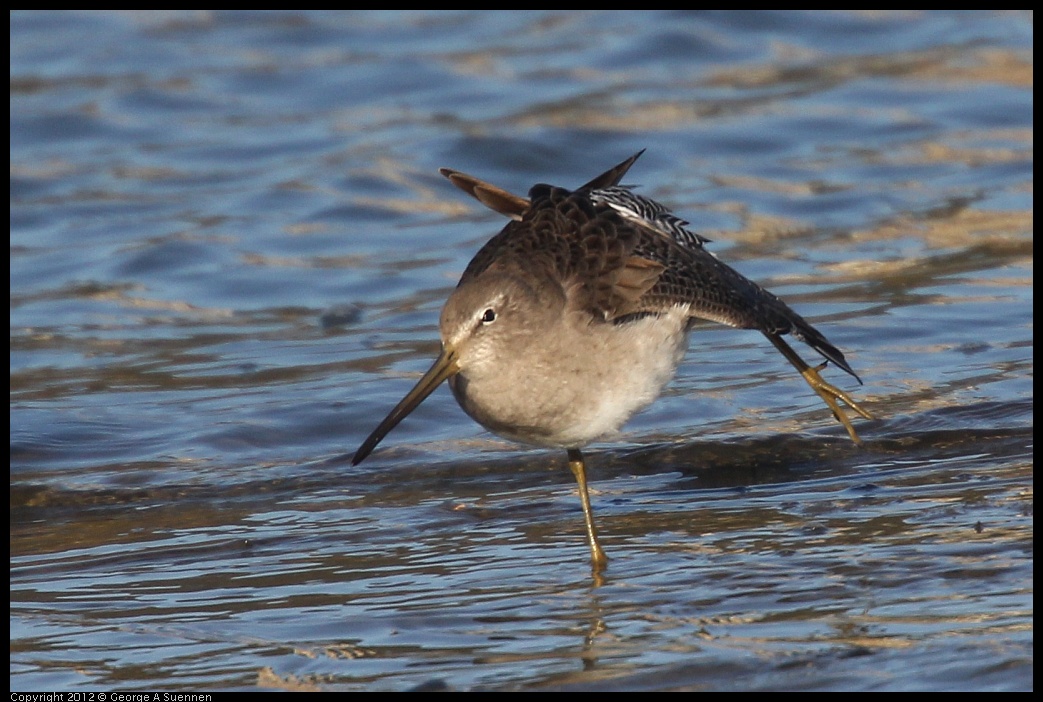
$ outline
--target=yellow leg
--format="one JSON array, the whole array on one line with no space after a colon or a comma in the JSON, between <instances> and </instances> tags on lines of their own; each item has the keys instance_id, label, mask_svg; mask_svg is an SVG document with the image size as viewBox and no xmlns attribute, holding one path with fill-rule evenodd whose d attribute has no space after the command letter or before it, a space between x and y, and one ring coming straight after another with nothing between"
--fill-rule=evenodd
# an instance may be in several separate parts
<instances>
[{"instance_id":1,"label":"yellow leg","mask_svg":"<svg viewBox=\"0 0 1043 702\"><path fill-rule=\"evenodd\" d=\"M584 459L579 449L568 449L568 459L569 467L575 477L579 487L579 492L586 522L587 537L591 552L592 567L596 575L607 566L608 559L599 543L590 503L587 484Z\"/></svg>"},{"instance_id":2,"label":"yellow leg","mask_svg":"<svg viewBox=\"0 0 1043 702\"><path fill-rule=\"evenodd\" d=\"M801 374L809 385L829 406L837 420L842 423L855 444L861 446L862 442L846 414L839 406L838 400L843 402L864 419L873 419L872 415L863 409L846 393L824 381L818 373L827 365L824 363L817 367L811 367L784 341L776 335L769 334L768 337L776 347L791 363Z\"/></svg>"}]
</instances>

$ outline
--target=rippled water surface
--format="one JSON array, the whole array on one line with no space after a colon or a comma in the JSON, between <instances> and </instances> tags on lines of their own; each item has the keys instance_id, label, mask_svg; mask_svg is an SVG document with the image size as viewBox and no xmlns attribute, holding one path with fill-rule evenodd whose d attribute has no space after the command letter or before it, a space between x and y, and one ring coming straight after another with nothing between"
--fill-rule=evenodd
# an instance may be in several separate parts
<instances>
[{"instance_id":1,"label":"rippled water surface","mask_svg":"<svg viewBox=\"0 0 1043 702\"><path fill-rule=\"evenodd\" d=\"M1032 431L1033 15L1024 13L340 12L17 12L11 13L11 688L17 690L423 689L724 690L1026 690L1032 688ZM640 149L648 149L625 179L678 211L721 258L784 298L844 350L864 386L830 368L825 374L878 417L856 422L866 446L856 448L820 401L760 334L707 324L697 328L675 382L615 440L587 450L595 515L611 562L601 578L591 577L579 500L562 452L524 448L493 437L466 417L443 387L356 467L345 460L438 353L437 313L472 254L504 224L437 174L448 165L522 194L537 181L574 187Z\"/></svg>"}]
</instances>

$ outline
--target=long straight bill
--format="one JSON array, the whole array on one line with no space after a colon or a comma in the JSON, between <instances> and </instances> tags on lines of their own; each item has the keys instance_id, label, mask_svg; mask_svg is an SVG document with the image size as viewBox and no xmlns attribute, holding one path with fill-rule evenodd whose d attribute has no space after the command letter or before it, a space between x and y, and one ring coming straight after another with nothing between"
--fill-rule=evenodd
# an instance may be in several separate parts
<instances>
[{"instance_id":1,"label":"long straight bill","mask_svg":"<svg viewBox=\"0 0 1043 702\"><path fill-rule=\"evenodd\" d=\"M352 465L356 465L363 461L390 431L425 399L445 380L459 371L455 351L443 348L442 352L431 367L408 394L404 397L367 438L357 450L352 460Z\"/></svg>"}]
</instances>

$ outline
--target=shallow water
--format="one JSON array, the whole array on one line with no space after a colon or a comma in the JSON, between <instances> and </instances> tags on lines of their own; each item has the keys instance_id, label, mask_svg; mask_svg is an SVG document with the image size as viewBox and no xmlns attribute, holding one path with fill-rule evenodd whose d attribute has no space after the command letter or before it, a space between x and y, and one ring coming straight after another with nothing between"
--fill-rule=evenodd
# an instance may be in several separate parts
<instances>
[{"instance_id":1,"label":"shallow water","mask_svg":"<svg viewBox=\"0 0 1043 702\"><path fill-rule=\"evenodd\" d=\"M11 685L13 690L278 689L1023 690L1032 689L1032 86L1031 13L206 12L11 13ZM488 435L461 412L446 389L438 390L359 467L344 460L434 359L438 310L469 258L503 223L437 175L440 165L463 170L522 194L536 181L575 186L640 149L648 149L626 178L688 219L721 258L784 298L846 352L864 387L830 368L826 375L878 416L856 423L867 445L857 449L826 409L760 334L702 325L665 396L588 455L594 510L611 563L600 581L591 578L575 484L559 452L521 448Z\"/></svg>"}]
</instances>

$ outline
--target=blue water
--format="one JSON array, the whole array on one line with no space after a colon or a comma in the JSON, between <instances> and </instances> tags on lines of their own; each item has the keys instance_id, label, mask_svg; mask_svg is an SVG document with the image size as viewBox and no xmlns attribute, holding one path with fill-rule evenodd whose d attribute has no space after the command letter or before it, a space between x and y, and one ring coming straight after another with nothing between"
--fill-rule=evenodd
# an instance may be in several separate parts
<instances>
[{"instance_id":1,"label":"blue water","mask_svg":"<svg viewBox=\"0 0 1043 702\"><path fill-rule=\"evenodd\" d=\"M730 689L1019 690L1032 689L1032 369L1033 14L1017 12L406 12L15 12L11 14L11 680L12 690L414 689ZM676 378L658 402L588 454L593 503L611 565L600 582L591 578L574 484L560 453L522 448L486 434L440 389L356 468L343 461L434 359L439 309L470 258L504 223L437 175L442 165L468 172L522 195L537 181L574 187L640 149L648 149L626 178L688 220L722 259L784 298L842 349L866 385L825 372L878 418L855 422L867 445L857 450L818 399L759 333L701 325Z\"/></svg>"}]
</instances>

